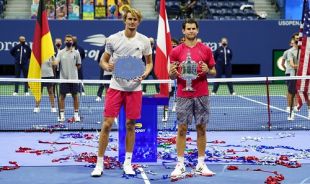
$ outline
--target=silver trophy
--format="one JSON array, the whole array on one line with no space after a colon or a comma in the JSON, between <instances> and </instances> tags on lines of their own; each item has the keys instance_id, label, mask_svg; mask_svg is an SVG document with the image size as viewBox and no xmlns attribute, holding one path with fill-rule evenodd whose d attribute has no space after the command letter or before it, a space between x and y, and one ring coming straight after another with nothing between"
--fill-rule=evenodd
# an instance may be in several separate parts
<instances>
[{"instance_id":1,"label":"silver trophy","mask_svg":"<svg viewBox=\"0 0 310 184\"><path fill-rule=\"evenodd\" d=\"M182 90L185 91L195 91L192 87L192 80L196 79L197 77L197 68L198 64L194 61L193 61L191 57L190 52L188 52L187 55L186 60L181 63L180 65L182 70L181 74L181 78L185 80L186 80L186 87Z\"/></svg>"}]
</instances>

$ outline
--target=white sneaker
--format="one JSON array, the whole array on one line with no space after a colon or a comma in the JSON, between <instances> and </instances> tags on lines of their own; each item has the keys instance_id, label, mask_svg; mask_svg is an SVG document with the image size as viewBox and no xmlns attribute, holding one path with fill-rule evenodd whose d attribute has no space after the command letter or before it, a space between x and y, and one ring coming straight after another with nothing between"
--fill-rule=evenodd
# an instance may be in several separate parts
<instances>
[{"instance_id":1,"label":"white sneaker","mask_svg":"<svg viewBox=\"0 0 310 184\"><path fill-rule=\"evenodd\" d=\"M185 165L181 163L178 163L175 168L173 172L171 173L171 177L180 177L181 176L186 172Z\"/></svg>"},{"instance_id":2,"label":"white sneaker","mask_svg":"<svg viewBox=\"0 0 310 184\"><path fill-rule=\"evenodd\" d=\"M167 122L168 118L168 110L165 110L164 108L164 115L162 119L163 122Z\"/></svg>"},{"instance_id":3,"label":"white sneaker","mask_svg":"<svg viewBox=\"0 0 310 184\"><path fill-rule=\"evenodd\" d=\"M72 96L72 94L71 93L67 93L66 96Z\"/></svg>"},{"instance_id":4,"label":"white sneaker","mask_svg":"<svg viewBox=\"0 0 310 184\"><path fill-rule=\"evenodd\" d=\"M216 93L212 92L211 91L211 95L216 95Z\"/></svg>"},{"instance_id":5,"label":"white sneaker","mask_svg":"<svg viewBox=\"0 0 310 184\"><path fill-rule=\"evenodd\" d=\"M95 167L93 171L91 172L91 176L94 177L100 177L103 173L103 169L98 167Z\"/></svg>"},{"instance_id":6,"label":"white sneaker","mask_svg":"<svg viewBox=\"0 0 310 184\"><path fill-rule=\"evenodd\" d=\"M169 117L165 116L162 118L162 122L167 122L168 118Z\"/></svg>"},{"instance_id":7,"label":"white sneaker","mask_svg":"<svg viewBox=\"0 0 310 184\"><path fill-rule=\"evenodd\" d=\"M31 93L27 92L26 91L25 96L29 96L30 94Z\"/></svg>"},{"instance_id":8,"label":"white sneaker","mask_svg":"<svg viewBox=\"0 0 310 184\"><path fill-rule=\"evenodd\" d=\"M295 117L294 112L291 112L291 116L289 115L287 119L289 121L293 121L294 119L294 115Z\"/></svg>"},{"instance_id":9,"label":"white sneaker","mask_svg":"<svg viewBox=\"0 0 310 184\"><path fill-rule=\"evenodd\" d=\"M299 112L298 108L296 107L298 106L294 106L293 109L294 112ZM290 112L290 107L287 107L286 110L288 112Z\"/></svg>"},{"instance_id":10,"label":"white sneaker","mask_svg":"<svg viewBox=\"0 0 310 184\"><path fill-rule=\"evenodd\" d=\"M133 169L131 164L124 163L123 166L124 173L127 175L135 175L135 171Z\"/></svg>"},{"instance_id":11,"label":"white sneaker","mask_svg":"<svg viewBox=\"0 0 310 184\"><path fill-rule=\"evenodd\" d=\"M115 117L114 120L114 122L117 126L118 122L118 118Z\"/></svg>"},{"instance_id":12,"label":"white sneaker","mask_svg":"<svg viewBox=\"0 0 310 184\"><path fill-rule=\"evenodd\" d=\"M56 113L57 111L57 110L54 106L52 109L51 107L51 112Z\"/></svg>"},{"instance_id":13,"label":"white sneaker","mask_svg":"<svg viewBox=\"0 0 310 184\"><path fill-rule=\"evenodd\" d=\"M74 118L75 122L80 122L80 116L78 115L74 115Z\"/></svg>"},{"instance_id":14,"label":"white sneaker","mask_svg":"<svg viewBox=\"0 0 310 184\"><path fill-rule=\"evenodd\" d=\"M39 113L40 112L40 108L39 107L35 107L33 111L35 113Z\"/></svg>"},{"instance_id":15,"label":"white sneaker","mask_svg":"<svg viewBox=\"0 0 310 184\"><path fill-rule=\"evenodd\" d=\"M15 96L17 96L19 94L15 92L14 91L12 95Z\"/></svg>"},{"instance_id":16,"label":"white sneaker","mask_svg":"<svg viewBox=\"0 0 310 184\"><path fill-rule=\"evenodd\" d=\"M296 106L294 106L293 111L295 112L299 112L298 107Z\"/></svg>"},{"instance_id":17,"label":"white sneaker","mask_svg":"<svg viewBox=\"0 0 310 184\"><path fill-rule=\"evenodd\" d=\"M232 93L230 94L234 96L237 94L234 92Z\"/></svg>"},{"instance_id":18,"label":"white sneaker","mask_svg":"<svg viewBox=\"0 0 310 184\"><path fill-rule=\"evenodd\" d=\"M102 99L98 96L97 96L95 101L98 102L102 101L100 100Z\"/></svg>"},{"instance_id":19,"label":"white sneaker","mask_svg":"<svg viewBox=\"0 0 310 184\"><path fill-rule=\"evenodd\" d=\"M176 102L173 103L172 112L176 112Z\"/></svg>"},{"instance_id":20,"label":"white sneaker","mask_svg":"<svg viewBox=\"0 0 310 184\"><path fill-rule=\"evenodd\" d=\"M62 117L58 117L58 122L64 122L65 121L65 117L63 115Z\"/></svg>"},{"instance_id":21,"label":"white sneaker","mask_svg":"<svg viewBox=\"0 0 310 184\"><path fill-rule=\"evenodd\" d=\"M210 170L209 169L205 163L201 164L197 164L196 166L195 173L203 176L212 176L216 174Z\"/></svg>"},{"instance_id":22,"label":"white sneaker","mask_svg":"<svg viewBox=\"0 0 310 184\"><path fill-rule=\"evenodd\" d=\"M81 95L84 96L86 95L85 92L82 92Z\"/></svg>"}]
</instances>

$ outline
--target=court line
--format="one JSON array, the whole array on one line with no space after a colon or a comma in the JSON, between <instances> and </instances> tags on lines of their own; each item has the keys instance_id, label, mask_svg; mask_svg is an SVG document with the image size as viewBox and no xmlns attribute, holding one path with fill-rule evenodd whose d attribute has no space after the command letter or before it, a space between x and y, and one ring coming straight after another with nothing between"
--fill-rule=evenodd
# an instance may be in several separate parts
<instances>
[{"instance_id":1,"label":"court line","mask_svg":"<svg viewBox=\"0 0 310 184\"><path fill-rule=\"evenodd\" d=\"M306 181L310 180L310 177L306 178L299 184L307 184L304 182L308 182Z\"/></svg>"},{"instance_id":2,"label":"court line","mask_svg":"<svg viewBox=\"0 0 310 184\"><path fill-rule=\"evenodd\" d=\"M140 172L145 184L150 184L150 182L147 176L142 167L138 167L138 169Z\"/></svg>"},{"instance_id":3,"label":"court line","mask_svg":"<svg viewBox=\"0 0 310 184\"><path fill-rule=\"evenodd\" d=\"M259 104L266 106L268 106L268 104L255 100L248 98L243 96L237 95L239 97L246 100ZM270 108L272 108L283 112L290 113L285 110L271 105L270 105ZM300 115L296 113L295 112L295 116L297 116L308 120L308 118L306 116Z\"/></svg>"}]
</instances>

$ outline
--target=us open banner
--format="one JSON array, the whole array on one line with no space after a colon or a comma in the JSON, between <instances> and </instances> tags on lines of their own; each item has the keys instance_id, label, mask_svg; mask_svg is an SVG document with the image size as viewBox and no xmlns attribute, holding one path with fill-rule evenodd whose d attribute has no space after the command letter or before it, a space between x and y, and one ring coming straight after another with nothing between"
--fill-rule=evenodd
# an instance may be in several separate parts
<instances>
[{"instance_id":1,"label":"us open banner","mask_svg":"<svg viewBox=\"0 0 310 184\"><path fill-rule=\"evenodd\" d=\"M238 64L238 69L248 65L259 65L259 70L255 73L250 75L246 73L232 74L236 77L261 76L273 76L273 50L278 49L287 49L292 34L298 31L299 27L300 21L273 20L255 21L211 21L213 20L203 21L199 20L199 25L200 31L198 36L203 40L204 44L208 45L213 51L217 49L219 40L224 36L228 38L230 46L234 53L233 64ZM51 34L53 39L58 37L64 39L64 36L69 33L78 37L79 43L85 50L86 57L82 62L85 79L99 79L100 70L96 61L99 51L103 46L107 37L114 33L124 29L124 25L123 20L110 20L74 21L66 20L65 23L63 21L49 20ZM0 26L1 30L0 35L0 69L2 77L14 76L14 61L9 52L12 47L18 44L18 37L22 34L26 37L26 44L32 46L33 31L35 20L0 20ZM140 25L138 31L146 36L156 38L157 34L158 20L143 20ZM170 27L171 37L177 39L182 36L182 21L174 20L169 21ZM16 27L23 27L22 33ZM9 70L2 68L11 67Z\"/></svg>"}]
</instances>

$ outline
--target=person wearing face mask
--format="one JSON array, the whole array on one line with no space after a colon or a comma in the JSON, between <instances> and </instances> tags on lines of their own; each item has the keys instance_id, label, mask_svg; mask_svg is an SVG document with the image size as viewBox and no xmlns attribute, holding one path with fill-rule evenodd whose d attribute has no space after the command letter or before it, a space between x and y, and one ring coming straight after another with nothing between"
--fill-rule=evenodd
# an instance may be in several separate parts
<instances>
[{"instance_id":1,"label":"person wearing face mask","mask_svg":"<svg viewBox=\"0 0 310 184\"><path fill-rule=\"evenodd\" d=\"M85 59L85 50L79 45L78 44L77 37L75 36L73 36L73 49L74 49L79 52L81 60L81 61L82 63L84 59ZM79 69L78 70L78 79L82 80L84 79L83 74L83 69L82 65L84 64L81 63L81 65ZM80 87L80 92L82 95L83 97L85 94L84 87L82 84Z\"/></svg>"},{"instance_id":2,"label":"person wearing face mask","mask_svg":"<svg viewBox=\"0 0 310 184\"><path fill-rule=\"evenodd\" d=\"M228 46L228 39L224 37L221 40L220 47L218 47L214 53L214 58L216 62L216 78L221 78L224 73L227 79L232 77L232 64L231 62L233 54L232 50ZM235 95L236 93L234 92L233 85L231 82L227 82L228 88L231 95ZM212 94L213 95L215 95L217 93L219 86L220 83L216 82L215 82L213 87Z\"/></svg>"},{"instance_id":3,"label":"person wearing face mask","mask_svg":"<svg viewBox=\"0 0 310 184\"><path fill-rule=\"evenodd\" d=\"M22 71L24 79L25 78L27 78L28 73L28 69L30 57L31 55L31 51L30 47L26 44L25 43L26 40L24 36L20 36L19 39L19 43L10 50L10 54L14 57L15 65L15 74L16 78L20 78ZM19 87L19 83L15 83L15 89L13 93L13 96L17 96L18 94ZM29 94L28 89L28 85L26 82L24 85L24 91L26 96L30 95Z\"/></svg>"},{"instance_id":4,"label":"person wearing face mask","mask_svg":"<svg viewBox=\"0 0 310 184\"><path fill-rule=\"evenodd\" d=\"M80 54L74 49L73 48L73 40L72 35L66 35L65 39L65 43L66 47L58 52L56 59L53 61L53 65L59 65L60 75L60 79L78 80L78 69L79 69L81 65L81 61ZM77 83L61 83L60 86L60 99L59 108L60 114L58 118L59 123L60 122L64 122L65 120L65 98L67 93L71 93L72 97L73 97L74 115L74 119L75 123L80 121L79 110L79 100L78 96L79 90L79 84Z\"/></svg>"},{"instance_id":5,"label":"person wearing face mask","mask_svg":"<svg viewBox=\"0 0 310 184\"><path fill-rule=\"evenodd\" d=\"M60 38L55 38L55 42L54 40L55 44L54 50L55 52L55 57L56 57L58 53L62 48L62 39ZM54 68L55 74L55 78L58 79L59 79L59 74L60 76L59 71L59 66L55 66ZM55 90L54 93L55 95Z\"/></svg>"}]
</instances>

